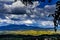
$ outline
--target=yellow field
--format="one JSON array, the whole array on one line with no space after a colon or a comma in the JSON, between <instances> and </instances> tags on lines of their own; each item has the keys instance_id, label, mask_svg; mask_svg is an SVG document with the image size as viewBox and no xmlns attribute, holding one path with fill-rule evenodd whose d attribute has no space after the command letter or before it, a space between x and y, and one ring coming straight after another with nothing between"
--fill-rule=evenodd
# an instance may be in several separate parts
<instances>
[{"instance_id":1,"label":"yellow field","mask_svg":"<svg viewBox=\"0 0 60 40\"><path fill-rule=\"evenodd\" d=\"M26 30L24 31L9 31L4 33L7 34L11 34L20 35L18 34L25 35L31 35L36 36L46 34L50 35L53 34L60 34L60 31L54 32L56 31L43 31L31 30Z\"/></svg>"}]
</instances>

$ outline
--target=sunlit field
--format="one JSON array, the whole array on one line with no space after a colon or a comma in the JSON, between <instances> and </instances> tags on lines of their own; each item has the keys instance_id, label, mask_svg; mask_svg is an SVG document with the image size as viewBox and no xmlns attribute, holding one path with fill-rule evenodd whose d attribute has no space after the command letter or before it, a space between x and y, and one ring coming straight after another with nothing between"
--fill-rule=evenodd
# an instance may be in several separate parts
<instances>
[{"instance_id":1,"label":"sunlit field","mask_svg":"<svg viewBox=\"0 0 60 40\"><path fill-rule=\"evenodd\" d=\"M60 36L59 38L60 34L60 31L54 32L56 31L50 30L23 30L25 31L21 30L23 31L0 31L0 40L46 40L44 39L49 40L47 39L52 40L60 40Z\"/></svg>"},{"instance_id":2,"label":"sunlit field","mask_svg":"<svg viewBox=\"0 0 60 40\"><path fill-rule=\"evenodd\" d=\"M24 31L0 31L0 34L10 34L21 35L31 35L35 36L47 34L48 35L56 34L60 34L60 31L54 32L56 31L44 30L46 31L42 30L26 30Z\"/></svg>"}]
</instances>

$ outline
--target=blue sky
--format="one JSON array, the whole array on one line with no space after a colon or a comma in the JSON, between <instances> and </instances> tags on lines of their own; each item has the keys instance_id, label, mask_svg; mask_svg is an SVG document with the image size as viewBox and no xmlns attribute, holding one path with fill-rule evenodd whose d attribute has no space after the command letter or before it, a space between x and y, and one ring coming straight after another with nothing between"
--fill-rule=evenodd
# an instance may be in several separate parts
<instances>
[{"instance_id":1,"label":"blue sky","mask_svg":"<svg viewBox=\"0 0 60 40\"><path fill-rule=\"evenodd\" d=\"M39 0L37 1L41 2L39 6L37 7L42 7L42 8L46 5L51 5L56 4L57 0L52 0L50 3L46 0L44 1L46 2L42 2ZM13 0L0 0L1 1L15 1Z\"/></svg>"},{"instance_id":2,"label":"blue sky","mask_svg":"<svg viewBox=\"0 0 60 40\"><path fill-rule=\"evenodd\" d=\"M56 4L57 0L52 0L50 3L46 0L44 1L46 2L41 2L40 7L44 7L46 5L51 5ZM39 2L40 2L40 1L39 0Z\"/></svg>"}]
</instances>

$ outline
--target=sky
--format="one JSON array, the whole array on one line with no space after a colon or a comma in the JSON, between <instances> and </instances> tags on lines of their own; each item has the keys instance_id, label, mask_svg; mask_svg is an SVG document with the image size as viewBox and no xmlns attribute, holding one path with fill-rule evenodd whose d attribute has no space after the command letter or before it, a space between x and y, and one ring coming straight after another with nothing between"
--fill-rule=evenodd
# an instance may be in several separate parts
<instances>
[{"instance_id":1,"label":"sky","mask_svg":"<svg viewBox=\"0 0 60 40\"><path fill-rule=\"evenodd\" d=\"M44 1L46 2L42 2L39 0L37 1L41 2L39 6L37 7L44 7L46 5L52 5L56 3L58 1L56 0L52 0L50 3L46 0ZM0 0L1 1L15 1L13 0Z\"/></svg>"},{"instance_id":2,"label":"sky","mask_svg":"<svg viewBox=\"0 0 60 40\"><path fill-rule=\"evenodd\" d=\"M13 0L0 0L1 1L15 1Z\"/></svg>"},{"instance_id":3,"label":"sky","mask_svg":"<svg viewBox=\"0 0 60 40\"><path fill-rule=\"evenodd\" d=\"M5 30L10 28L12 30L15 29L16 27L14 27L13 26L12 27L10 25L14 24L13 25L26 25L26 26L32 26L34 28L34 27L39 27L39 28L54 28L53 21L52 21L53 20L53 17L48 17L48 15L54 13L56 7L56 2L57 0L52 0L50 4L47 0L45 2L40 2L40 0L38 2L34 2L34 4L32 6L29 5L29 6L26 7L21 1L17 1L17 2L13 3L11 5L8 5L8 4L3 4L3 8L5 8L3 9L4 11L3 11L4 13L2 14L1 12L0 15L2 15L2 16L0 16L0 29L2 30L3 29L6 27L6 29ZM17 13L26 13L26 14L23 15L17 15ZM10 14L8 14L6 15L5 13L16 13L15 15L13 14L10 15ZM6 1L6 0L3 0ZM27 14L27 13L29 13ZM6 26L4 27L4 26ZM11 0L10 1L11 1ZM30 10L31 10L31 11ZM47 23L46 23L47 22ZM21 28L21 27L20 27ZM24 27L23 27L24 28ZM27 27L28 28L28 27ZM30 27L29 27L30 28Z\"/></svg>"},{"instance_id":4,"label":"sky","mask_svg":"<svg viewBox=\"0 0 60 40\"><path fill-rule=\"evenodd\" d=\"M44 7L46 5L51 5L56 4L57 0L52 0L50 3L46 0L44 1L46 2L41 2L40 7Z\"/></svg>"}]
</instances>

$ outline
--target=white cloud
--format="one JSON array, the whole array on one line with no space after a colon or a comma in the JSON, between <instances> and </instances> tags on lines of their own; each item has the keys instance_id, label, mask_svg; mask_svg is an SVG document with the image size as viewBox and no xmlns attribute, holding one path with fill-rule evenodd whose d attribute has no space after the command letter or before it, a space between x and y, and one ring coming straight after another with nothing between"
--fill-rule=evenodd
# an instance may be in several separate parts
<instances>
[{"instance_id":1,"label":"white cloud","mask_svg":"<svg viewBox=\"0 0 60 40\"><path fill-rule=\"evenodd\" d=\"M16 9L14 8L19 8L15 11L20 10L21 13L21 10L24 10L24 6L26 6L20 1L16 1L18 2L12 3L12 5L10 5L4 4L4 8L6 11L4 12L13 12L11 11Z\"/></svg>"},{"instance_id":2,"label":"white cloud","mask_svg":"<svg viewBox=\"0 0 60 40\"><path fill-rule=\"evenodd\" d=\"M11 5L13 7L11 8L20 7L24 7L25 5L20 1L18 1L16 2Z\"/></svg>"},{"instance_id":3,"label":"white cloud","mask_svg":"<svg viewBox=\"0 0 60 40\"><path fill-rule=\"evenodd\" d=\"M56 5L46 5L44 8L46 12L50 13L51 14L55 13L53 12L56 11Z\"/></svg>"},{"instance_id":4,"label":"white cloud","mask_svg":"<svg viewBox=\"0 0 60 40\"><path fill-rule=\"evenodd\" d=\"M55 9L56 5L47 5L44 7L49 9L54 7Z\"/></svg>"},{"instance_id":5,"label":"white cloud","mask_svg":"<svg viewBox=\"0 0 60 40\"><path fill-rule=\"evenodd\" d=\"M33 5L28 5L28 6L25 6L21 1L17 1L17 2L12 3L12 5L7 5L7 4L4 4L4 8L6 10L5 12L10 12L10 13L26 13L26 14L31 13L32 14L31 9L33 11L32 9L36 7L39 5L39 2L37 1L36 2L33 2ZM34 9L34 10L36 10Z\"/></svg>"},{"instance_id":6,"label":"white cloud","mask_svg":"<svg viewBox=\"0 0 60 40\"><path fill-rule=\"evenodd\" d=\"M21 21L15 21L8 19L10 20L6 19L0 19L0 26L7 26L7 25L11 24L20 25L25 24L27 26L33 26L31 25L39 27L48 28L53 28L54 26L53 27L53 22L51 21L42 21L30 20L29 19ZM3 24L4 24L5 25L3 25ZM34 25L34 24L35 24L36 25Z\"/></svg>"},{"instance_id":7,"label":"white cloud","mask_svg":"<svg viewBox=\"0 0 60 40\"><path fill-rule=\"evenodd\" d=\"M42 24L40 25L47 26L53 27L54 23L53 25L53 21L44 21L40 23Z\"/></svg>"},{"instance_id":8,"label":"white cloud","mask_svg":"<svg viewBox=\"0 0 60 40\"><path fill-rule=\"evenodd\" d=\"M22 21L27 24L32 24L32 21L30 20L25 20L27 21Z\"/></svg>"},{"instance_id":9,"label":"white cloud","mask_svg":"<svg viewBox=\"0 0 60 40\"><path fill-rule=\"evenodd\" d=\"M4 26L1 24L3 24L7 26L7 24L15 24L17 25L26 24L24 25L29 24L27 25L33 24L33 21L31 20L26 20L20 21L16 21L8 19L1 19L0 17L0 26ZM4 23L5 23L6 24L4 24Z\"/></svg>"},{"instance_id":10,"label":"white cloud","mask_svg":"<svg viewBox=\"0 0 60 40\"><path fill-rule=\"evenodd\" d=\"M36 1L34 2L33 3L32 9L33 8L34 8L38 6L39 5L41 4L37 1Z\"/></svg>"}]
</instances>

